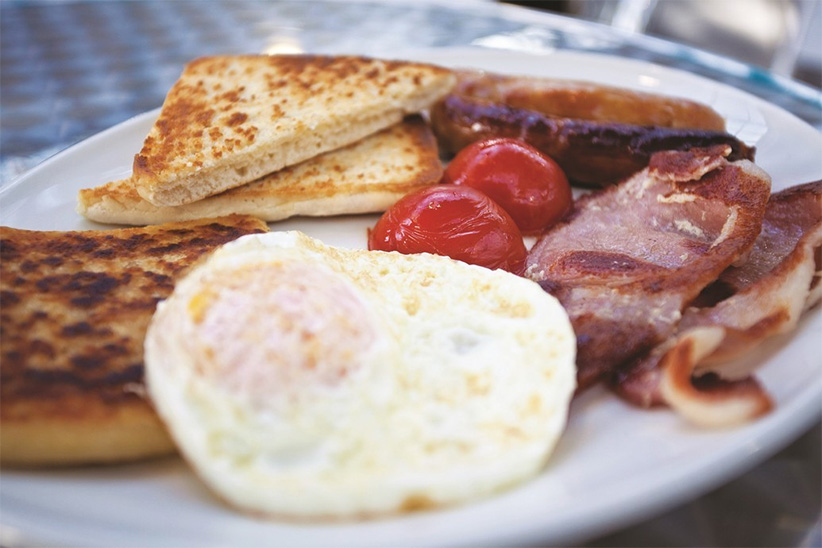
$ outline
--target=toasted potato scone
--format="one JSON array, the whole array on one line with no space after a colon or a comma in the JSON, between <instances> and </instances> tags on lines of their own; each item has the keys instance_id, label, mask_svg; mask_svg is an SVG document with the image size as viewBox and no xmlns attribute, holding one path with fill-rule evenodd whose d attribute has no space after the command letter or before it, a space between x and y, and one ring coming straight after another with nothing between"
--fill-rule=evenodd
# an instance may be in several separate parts
<instances>
[{"instance_id":1,"label":"toasted potato scone","mask_svg":"<svg viewBox=\"0 0 822 548\"><path fill-rule=\"evenodd\" d=\"M569 402L575 387L575 338L566 314L558 302L534 283L503 271L494 271L437 256L331 248L296 231L245 237L223 247L179 283L171 297L159 306L146 338L147 385L152 399L185 458L216 494L229 503L252 513L300 519L358 518L454 504L481 498L533 476L542 469L565 426Z\"/></svg>"},{"instance_id":2,"label":"toasted potato scone","mask_svg":"<svg viewBox=\"0 0 822 548\"><path fill-rule=\"evenodd\" d=\"M236 216L144 228L94 231L46 232L0 227L0 331L0 463L5 466L41 466L121 462L172 453L175 447L145 396L143 380L143 338L157 301L170 295L176 279L207 252L242 235L267 230L266 224L253 217Z\"/></svg>"}]
</instances>

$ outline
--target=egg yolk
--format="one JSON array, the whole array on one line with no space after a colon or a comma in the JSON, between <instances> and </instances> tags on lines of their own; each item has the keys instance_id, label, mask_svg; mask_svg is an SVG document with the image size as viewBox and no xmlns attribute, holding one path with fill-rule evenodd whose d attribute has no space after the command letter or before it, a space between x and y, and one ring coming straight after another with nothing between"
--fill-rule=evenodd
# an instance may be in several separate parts
<instances>
[{"instance_id":1,"label":"egg yolk","mask_svg":"<svg viewBox=\"0 0 822 548\"><path fill-rule=\"evenodd\" d=\"M329 269L321 269L314 265L290 263L245 266L241 269L214 272L205 285L205 289L189 301L190 316L196 326L197 337L206 350L201 370L204 374L214 376L224 389L263 404L273 398L290 398L311 387L333 387L355 371L376 338L376 333L364 303L351 286Z\"/></svg>"}]
</instances>

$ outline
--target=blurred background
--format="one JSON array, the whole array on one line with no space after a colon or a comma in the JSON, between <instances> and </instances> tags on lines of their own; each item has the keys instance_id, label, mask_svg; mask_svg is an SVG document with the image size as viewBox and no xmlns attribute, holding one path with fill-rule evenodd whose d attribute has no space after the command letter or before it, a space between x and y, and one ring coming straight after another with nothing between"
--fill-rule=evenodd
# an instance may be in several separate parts
<instances>
[{"instance_id":1,"label":"blurred background","mask_svg":"<svg viewBox=\"0 0 822 548\"><path fill-rule=\"evenodd\" d=\"M822 0L363 0L356 2L329 0L0 0L0 181L7 182L63 148L140 113L158 107L186 61L201 55L220 53L354 52L379 56L388 51L466 45L537 51L568 49L631 57L678 68L742 88L786 109L822 129L822 104L818 91L822 86ZM788 78L807 83L814 88L798 89Z\"/></svg>"},{"instance_id":2,"label":"blurred background","mask_svg":"<svg viewBox=\"0 0 822 548\"><path fill-rule=\"evenodd\" d=\"M608 25L623 30L671 40L716 53L773 71L778 74L795 78L818 88L822 88L822 1L818 0L540 0L504 2L536 9L568 15Z\"/></svg>"}]
</instances>

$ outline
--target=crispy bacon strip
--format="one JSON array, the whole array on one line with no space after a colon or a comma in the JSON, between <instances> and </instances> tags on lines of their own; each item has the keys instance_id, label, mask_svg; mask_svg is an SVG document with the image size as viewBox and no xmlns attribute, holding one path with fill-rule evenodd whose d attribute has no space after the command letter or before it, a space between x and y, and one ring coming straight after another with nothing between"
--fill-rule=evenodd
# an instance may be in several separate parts
<instances>
[{"instance_id":1,"label":"crispy bacon strip","mask_svg":"<svg viewBox=\"0 0 822 548\"><path fill-rule=\"evenodd\" d=\"M682 310L727 267L744 257L757 238L769 193L770 179L764 172L749 161L730 162L725 158L730 152L728 145L682 152L661 152L652 157L649 167L623 183L580 198L569 218L544 234L529 253L526 274L559 299L568 312L578 338L578 381L581 388L589 386L622 364L644 354L671 336L680 320Z\"/></svg>"},{"instance_id":2,"label":"crispy bacon strip","mask_svg":"<svg viewBox=\"0 0 822 548\"><path fill-rule=\"evenodd\" d=\"M769 200L761 231L746 262L739 267L730 267L686 310L678 327L678 334L614 376L614 389L627 400L640 406L669 405L695 423L715 426L730 425L750 420L768 411L773 403L746 367L750 364L736 359L749 352L768 337L793 330L802 313L822 300L820 273L822 269L822 180L774 193Z\"/></svg>"},{"instance_id":3,"label":"crispy bacon strip","mask_svg":"<svg viewBox=\"0 0 822 548\"><path fill-rule=\"evenodd\" d=\"M512 76L473 70L456 71L457 83L453 93L460 95L504 104L517 108L532 110L548 116L648 126L701 129L720 131L725 129L724 119L710 107L687 99L666 96L583 81L525 76Z\"/></svg>"},{"instance_id":4,"label":"crispy bacon strip","mask_svg":"<svg viewBox=\"0 0 822 548\"><path fill-rule=\"evenodd\" d=\"M440 144L448 152L455 153L472 142L493 137L509 137L521 139L550 156L558 163L573 182L587 186L606 186L620 181L646 167L653 153L670 150L686 150L721 145L730 147L729 160L753 159L755 150L727 133L709 130L664 128L549 117L533 111L452 94L434 106L430 112L432 126Z\"/></svg>"},{"instance_id":5,"label":"crispy bacon strip","mask_svg":"<svg viewBox=\"0 0 822 548\"><path fill-rule=\"evenodd\" d=\"M715 427L724 427L738 425L769 412L773 406L772 401L757 381L750 377L731 382L714 375L705 375L696 379L692 377L694 366L721 346L726 333L720 326L692 328L677 338L671 349L665 353L659 365L661 372L659 390L663 400L687 419L700 426Z\"/></svg>"}]
</instances>

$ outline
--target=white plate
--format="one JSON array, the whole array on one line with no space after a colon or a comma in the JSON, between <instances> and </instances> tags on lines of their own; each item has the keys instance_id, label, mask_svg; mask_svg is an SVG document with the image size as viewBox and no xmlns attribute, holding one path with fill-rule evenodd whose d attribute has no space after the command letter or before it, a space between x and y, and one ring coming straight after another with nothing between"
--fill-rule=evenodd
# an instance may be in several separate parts
<instances>
[{"instance_id":1,"label":"white plate","mask_svg":"<svg viewBox=\"0 0 822 548\"><path fill-rule=\"evenodd\" d=\"M255 519L230 510L210 495L185 465L175 458L134 465L64 471L3 471L1 496L4 542L24 541L93 546L400 546L555 543L580 541L661 511L726 481L775 452L819 420L822 400L822 364L819 351L822 317L817 310L802 322L797 333L769 342L757 356L761 364L760 378L775 399L776 411L753 424L730 430L712 431L691 427L666 410L645 412L630 407L602 389L591 390L573 402L568 428L548 466L537 479L495 497L458 508L419 513L398 518L351 524L293 524ZM449 48L405 55L409 57L455 66L472 66L503 72L586 79L693 98L710 104L727 117L729 130L757 148L758 163L774 177L774 189L822 178L822 135L792 115L750 95L703 78L638 61L566 52L535 56L511 52ZM2 224L21 228L70 230L101 227L84 221L73 211L77 189L128 175L133 154L138 151L156 113L148 113L114 127L48 160L0 193ZM374 215L320 220L299 219L273 225L273 229L300 229L333 245L365 247L366 228L375 222Z\"/></svg>"}]
</instances>

